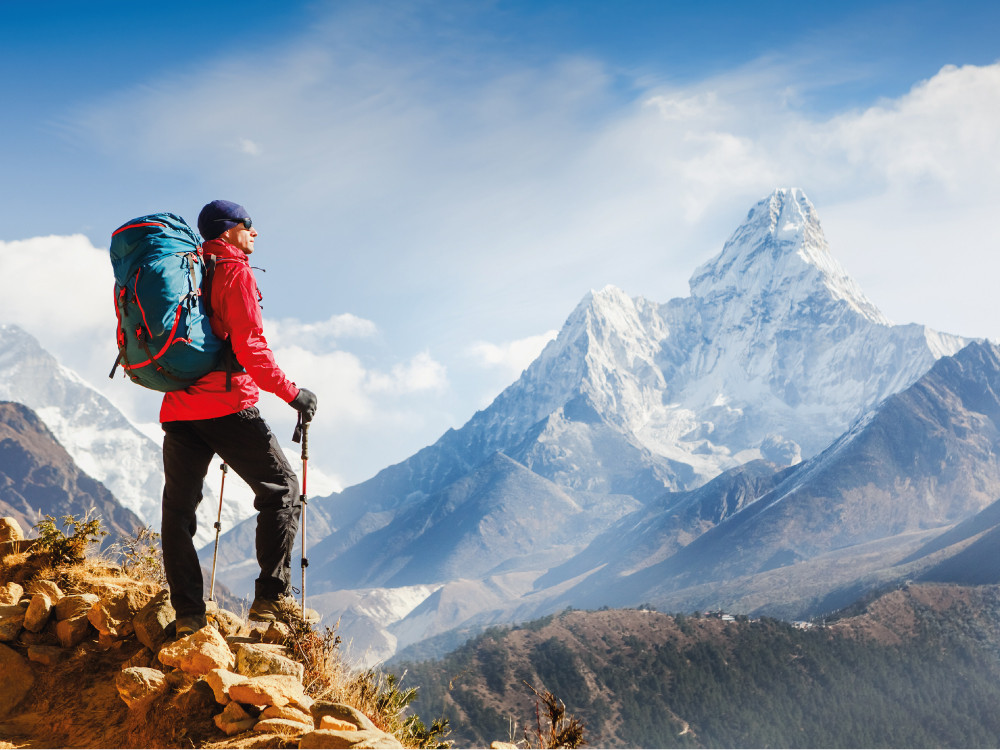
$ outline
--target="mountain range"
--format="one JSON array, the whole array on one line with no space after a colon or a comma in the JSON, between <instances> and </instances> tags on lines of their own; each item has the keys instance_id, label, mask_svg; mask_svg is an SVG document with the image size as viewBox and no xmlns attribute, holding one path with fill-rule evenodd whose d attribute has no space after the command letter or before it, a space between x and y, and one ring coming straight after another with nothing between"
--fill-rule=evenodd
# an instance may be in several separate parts
<instances>
[{"instance_id":1,"label":"mountain range","mask_svg":"<svg viewBox=\"0 0 1000 750\"><path fill-rule=\"evenodd\" d=\"M998 436L1000 357L993 344L888 321L832 256L813 205L799 189L779 189L754 206L717 255L693 271L689 296L662 303L631 297L613 286L587 293L540 356L493 403L413 456L338 494L309 500L309 604L341 624L340 632L370 663L417 644L442 651L490 624L517 622L571 607L634 606L647 601L672 612L707 608L799 618L843 606L874 587L905 579L958 580L975 576L1000 530ZM162 477L159 450L109 403L48 355L22 330L4 325L0 329L0 397L32 406L77 463L145 521L156 526ZM248 591L256 572L252 510L229 502L219 553L219 580L235 592ZM199 540L207 542L217 506L207 486ZM202 563L211 565L212 544L202 548Z\"/></svg>"},{"instance_id":2,"label":"mountain range","mask_svg":"<svg viewBox=\"0 0 1000 750\"><path fill-rule=\"evenodd\" d=\"M381 655L454 628L471 628L534 617L568 606L688 603L694 599L801 614L875 572L857 561L825 584L818 573L804 577L795 591L781 589L775 571L823 569L817 559L841 549L930 534L982 509L994 485L966 500L936 498L939 483L930 467L915 493L924 499L904 513L891 511L899 485L918 484L904 461L883 465L883 457L860 450L890 424L928 426L919 415L902 416L921 401L886 402L916 384L940 358L958 354L971 340L918 325L893 325L832 256L814 207L800 189L779 189L753 207L718 255L693 271L689 296L658 303L608 287L587 294L540 356L491 405L410 458L338 494L310 502L310 512L324 528L310 540L310 587L317 607L359 624L352 636ZM852 460L843 520L810 512L805 489L823 486ZM409 611L384 606L388 590L409 608L419 592L432 592ZM246 561L235 529L226 560ZM738 584L753 574L760 591ZM990 360L988 346L967 355ZM887 403L898 403L894 414L884 412ZM986 455L969 455L970 466Z\"/></svg>"}]
</instances>

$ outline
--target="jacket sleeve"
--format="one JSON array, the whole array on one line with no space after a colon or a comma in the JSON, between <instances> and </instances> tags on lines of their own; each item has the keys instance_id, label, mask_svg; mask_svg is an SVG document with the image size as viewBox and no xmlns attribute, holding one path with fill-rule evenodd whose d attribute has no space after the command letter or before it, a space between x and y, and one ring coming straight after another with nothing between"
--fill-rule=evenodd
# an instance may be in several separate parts
<instances>
[{"instance_id":1,"label":"jacket sleeve","mask_svg":"<svg viewBox=\"0 0 1000 750\"><path fill-rule=\"evenodd\" d=\"M264 335L258 288L251 269L246 264L239 262L219 263L212 292L212 298L216 317L222 334L230 340L236 358L259 388L272 393L287 402L293 401L299 391L298 387L286 377L277 364Z\"/></svg>"}]
</instances>

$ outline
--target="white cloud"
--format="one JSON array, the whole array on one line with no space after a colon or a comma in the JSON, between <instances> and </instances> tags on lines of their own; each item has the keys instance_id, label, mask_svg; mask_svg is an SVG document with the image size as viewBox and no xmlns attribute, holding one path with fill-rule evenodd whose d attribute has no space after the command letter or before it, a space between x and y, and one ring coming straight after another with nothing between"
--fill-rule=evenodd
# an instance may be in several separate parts
<instances>
[{"instance_id":1,"label":"white cloud","mask_svg":"<svg viewBox=\"0 0 1000 750\"><path fill-rule=\"evenodd\" d=\"M558 330L551 330L545 333L516 340L497 344L486 342L476 342L469 349L469 355L482 367L500 369L513 378L517 378L526 367L538 357L546 345L557 336Z\"/></svg>"},{"instance_id":2,"label":"white cloud","mask_svg":"<svg viewBox=\"0 0 1000 750\"><path fill-rule=\"evenodd\" d=\"M251 140L246 138L239 139L240 151L245 154L252 156L257 156L261 154L261 148L258 144Z\"/></svg>"},{"instance_id":3,"label":"white cloud","mask_svg":"<svg viewBox=\"0 0 1000 750\"><path fill-rule=\"evenodd\" d=\"M63 363L78 370L109 371L117 354L113 297L114 280L107 251L94 248L84 235L40 237L11 242L0 242L0 277L3 287L0 297L0 322L17 324L33 335L48 351L64 353Z\"/></svg>"},{"instance_id":4,"label":"white cloud","mask_svg":"<svg viewBox=\"0 0 1000 750\"><path fill-rule=\"evenodd\" d=\"M265 326L269 343L273 346L290 345L297 345L313 351L326 351L335 348L339 340L346 339L371 338L379 332L375 323L349 313L331 315L327 320L308 323L294 318L287 318L266 321Z\"/></svg>"},{"instance_id":5,"label":"white cloud","mask_svg":"<svg viewBox=\"0 0 1000 750\"><path fill-rule=\"evenodd\" d=\"M389 373L370 372L366 380L366 389L374 394L402 395L427 391L444 391L448 385L446 369L442 364L434 360L428 352L421 352L405 363L394 365Z\"/></svg>"}]
</instances>

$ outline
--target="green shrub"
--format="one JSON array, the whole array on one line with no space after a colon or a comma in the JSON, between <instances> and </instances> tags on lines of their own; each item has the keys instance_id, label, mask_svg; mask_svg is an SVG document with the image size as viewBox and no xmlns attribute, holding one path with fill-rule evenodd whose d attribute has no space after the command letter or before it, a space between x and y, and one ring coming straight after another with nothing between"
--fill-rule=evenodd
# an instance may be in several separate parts
<instances>
[{"instance_id":1,"label":"green shrub","mask_svg":"<svg viewBox=\"0 0 1000 750\"><path fill-rule=\"evenodd\" d=\"M109 532L103 528L100 518L90 518L89 512L79 519L72 515L62 516L62 528L58 526L55 517L47 515L33 527L39 533L33 549L37 552L49 553L56 563L78 563L83 561L89 548L98 543ZM72 533L68 534L61 529L72 527Z\"/></svg>"}]
</instances>

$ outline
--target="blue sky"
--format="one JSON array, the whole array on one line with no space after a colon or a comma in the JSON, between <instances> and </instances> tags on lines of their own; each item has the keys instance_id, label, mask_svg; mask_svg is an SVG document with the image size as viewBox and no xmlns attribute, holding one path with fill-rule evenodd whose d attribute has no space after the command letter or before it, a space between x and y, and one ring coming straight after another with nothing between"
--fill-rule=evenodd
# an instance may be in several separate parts
<instances>
[{"instance_id":1,"label":"blue sky","mask_svg":"<svg viewBox=\"0 0 1000 750\"><path fill-rule=\"evenodd\" d=\"M247 205L261 233L256 254L270 338L288 375L321 395L313 458L335 485L360 481L459 426L515 378L589 289L611 284L660 302L685 294L692 270L716 253L753 203L777 187L798 185L813 199L836 257L890 318L966 335L1000 338L994 291L1000 267L994 216L1000 193L1000 3L924 2L453 2L15 2L0 0L0 285L0 322L19 323L139 421L155 419L157 396L104 376L113 358L107 240L115 226L146 212L169 210L194 220L202 204L220 196ZM288 407L266 402L266 414L281 428L292 421ZM37 304L38 285L53 288L57 306Z\"/></svg>"}]
</instances>

